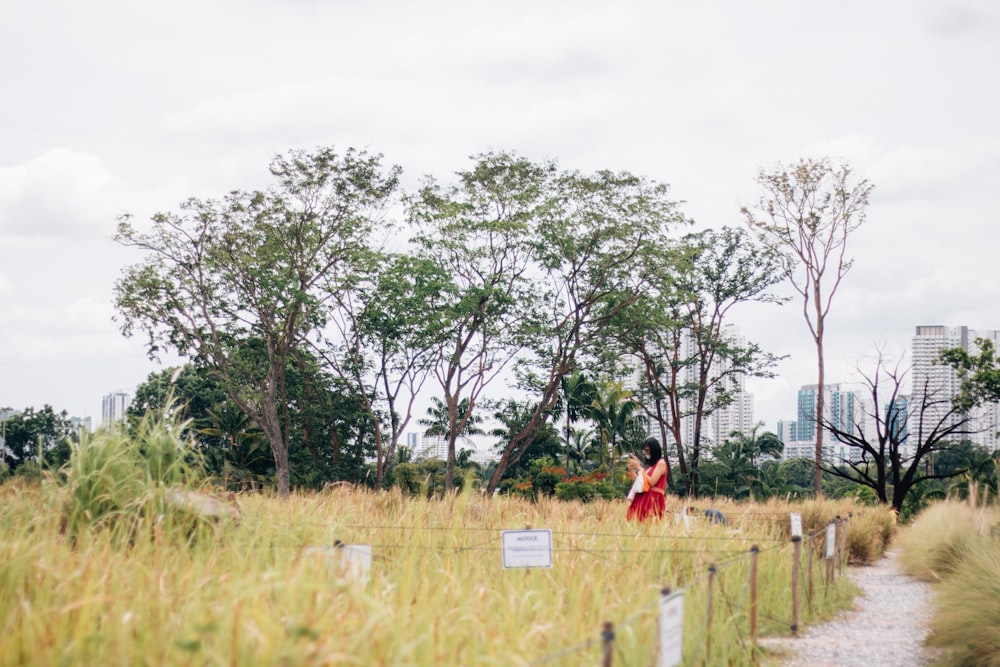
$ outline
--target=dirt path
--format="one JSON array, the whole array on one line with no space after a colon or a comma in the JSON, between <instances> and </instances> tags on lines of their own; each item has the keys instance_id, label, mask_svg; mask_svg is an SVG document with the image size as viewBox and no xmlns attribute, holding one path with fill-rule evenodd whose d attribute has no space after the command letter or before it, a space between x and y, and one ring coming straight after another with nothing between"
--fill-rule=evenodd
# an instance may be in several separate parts
<instances>
[{"instance_id":1,"label":"dirt path","mask_svg":"<svg viewBox=\"0 0 1000 667\"><path fill-rule=\"evenodd\" d=\"M883 559L870 566L849 568L847 574L864 592L856 601L854 609L843 613L827 623L807 629L797 638L767 640L765 645L790 655L788 659L770 661L776 667L913 667L931 665L934 653L924 647L932 605L932 589L930 585L905 576L899 568L896 551L888 551Z\"/></svg>"}]
</instances>

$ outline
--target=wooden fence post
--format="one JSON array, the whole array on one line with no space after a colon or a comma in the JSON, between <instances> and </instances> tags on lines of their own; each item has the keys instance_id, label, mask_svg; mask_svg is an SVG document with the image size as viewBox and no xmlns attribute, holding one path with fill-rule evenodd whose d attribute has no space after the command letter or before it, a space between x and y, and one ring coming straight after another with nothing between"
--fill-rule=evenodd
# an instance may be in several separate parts
<instances>
[{"instance_id":1,"label":"wooden fence post","mask_svg":"<svg viewBox=\"0 0 1000 667\"><path fill-rule=\"evenodd\" d=\"M713 614L713 595L714 581L717 570L715 564L711 564L708 570L709 574L707 586L707 612L706 631L705 660L707 664L711 654L711 638Z\"/></svg>"},{"instance_id":2,"label":"wooden fence post","mask_svg":"<svg viewBox=\"0 0 1000 667\"><path fill-rule=\"evenodd\" d=\"M846 534L844 527L843 521L840 515L836 515L835 520L835 544L834 557L835 559L833 563L832 574L838 576L842 576L842 559L843 549L842 545ZM831 575L831 581L836 577Z\"/></svg>"},{"instance_id":3,"label":"wooden fence post","mask_svg":"<svg viewBox=\"0 0 1000 667\"><path fill-rule=\"evenodd\" d=\"M814 575L812 564L813 554L815 543L815 535L811 535L810 538L807 551L807 571L808 575L807 588L807 602L810 614L813 610Z\"/></svg>"},{"instance_id":4,"label":"wooden fence post","mask_svg":"<svg viewBox=\"0 0 1000 667\"><path fill-rule=\"evenodd\" d=\"M758 560L759 548L757 545L753 545L750 550L751 557L750 576L750 594L751 598L750 607L751 640L751 647L753 658L753 663L756 664L756 654L758 623Z\"/></svg>"},{"instance_id":5,"label":"wooden fence post","mask_svg":"<svg viewBox=\"0 0 1000 667\"><path fill-rule=\"evenodd\" d=\"M602 667L611 667L612 663L613 647L614 638L615 636L613 624L610 622L605 622L602 629L603 649Z\"/></svg>"},{"instance_id":6,"label":"wooden fence post","mask_svg":"<svg viewBox=\"0 0 1000 667\"><path fill-rule=\"evenodd\" d=\"M801 536L792 536L793 548L792 583L792 617L791 632L793 636L797 636L797 632L799 619L799 575L801 555L801 544L802 540Z\"/></svg>"},{"instance_id":7,"label":"wooden fence post","mask_svg":"<svg viewBox=\"0 0 1000 667\"><path fill-rule=\"evenodd\" d=\"M827 524L824 540L825 587L824 594L829 595L829 588L833 580L835 559L836 555L837 533L838 522L831 522ZM833 539L830 538L831 526L833 529Z\"/></svg>"},{"instance_id":8,"label":"wooden fence post","mask_svg":"<svg viewBox=\"0 0 1000 667\"><path fill-rule=\"evenodd\" d=\"M853 513L849 512L847 517L843 521L843 528L842 532L840 554L841 558L840 563L840 575L843 576L843 571L849 557L848 542L848 537L851 517Z\"/></svg>"}]
</instances>

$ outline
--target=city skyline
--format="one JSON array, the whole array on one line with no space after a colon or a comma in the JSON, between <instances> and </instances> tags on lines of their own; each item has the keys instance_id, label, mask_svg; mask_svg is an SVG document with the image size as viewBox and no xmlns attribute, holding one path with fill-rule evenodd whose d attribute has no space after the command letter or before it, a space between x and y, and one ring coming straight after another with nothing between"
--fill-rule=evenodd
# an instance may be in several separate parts
<instances>
[{"instance_id":1,"label":"city skyline","mask_svg":"<svg viewBox=\"0 0 1000 667\"><path fill-rule=\"evenodd\" d=\"M1000 340L1000 330L988 330L974 329L966 325L922 325L914 325L915 332L910 347L903 351L903 358L911 359L908 374L911 379L905 395L911 395L914 380L920 382L920 372L934 367L935 388L952 393L957 392L958 382L954 371L931 363L933 359L944 347L961 347L974 354L979 351L973 342L976 337L986 337L997 345ZM814 381L801 383L788 403L790 407L771 421L757 418L752 393L746 387L751 380L742 376L731 376L729 381L738 387L736 394L741 397L734 405L712 414L707 421L705 434L714 440L720 432L724 434L736 429L746 432L759 422L763 422L765 430L781 435L783 422L798 421L802 412L801 397L803 388L816 386ZM107 415L126 410L138 386L129 389L119 388L101 394L101 423L108 423ZM827 382L826 386L849 392L864 391L863 382L834 379ZM725 324L726 335L743 344L747 339L735 324ZM986 417L999 426L995 430L1000 431L1000 410L995 406L988 406L985 410ZM414 412L413 421L425 417L426 408L430 406L429 401L419 401L419 407ZM28 407L40 409L42 405L22 406L0 405L0 409L11 408L15 413ZM70 417L80 419L94 419L94 414L75 414L67 412ZM123 408L109 410L108 403L113 396ZM804 438L792 438L803 442L815 436L811 430ZM937 332L935 336L927 337L920 334L929 331ZM686 420L685 427L688 434L693 426ZM748 398L750 402L748 407L741 398ZM729 428L721 424L734 424L735 428ZM52 405L58 411L60 406Z\"/></svg>"}]
</instances>

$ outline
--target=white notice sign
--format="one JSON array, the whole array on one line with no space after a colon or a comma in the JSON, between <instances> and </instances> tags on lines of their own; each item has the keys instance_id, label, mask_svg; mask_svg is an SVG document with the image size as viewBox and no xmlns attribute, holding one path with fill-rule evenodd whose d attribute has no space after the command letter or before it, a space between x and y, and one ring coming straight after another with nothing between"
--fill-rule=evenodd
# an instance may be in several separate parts
<instances>
[{"instance_id":1,"label":"white notice sign","mask_svg":"<svg viewBox=\"0 0 1000 667\"><path fill-rule=\"evenodd\" d=\"M514 530L502 531L502 555L504 568L532 568L543 567L547 568L552 566L551 535L551 529L538 529L536 530Z\"/></svg>"},{"instance_id":2,"label":"white notice sign","mask_svg":"<svg viewBox=\"0 0 1000 667\"><path fill-rule=\"evenodd\" d=\"M660 597L658 629L659 633L659 667L677 667L682 664L683 626L683 591Z\"/></svg>"},{"instance_id":3,"label":"white notice sign","mask_svg":"<svg viewBox=\"0 0 1000 667\"><path fill-rule=\"evenodd\" d=\"M826 529L825 541L826 543L826 558L830 559L834 558L835 554L836 528L836 523L828 523Z\"/></svg>"},{"instance_id":4,"label":"white notice sign","mask_svg":"<svg viewBox=\"0 0 1000 667\"><path fill-rule=\"evenodd\" d=\"M802 537L802 521L800 513L793 512L790 513L791 525L791 537Z\"/></svg>"},{"instance_id":5,"label":"white notice sign","mask_svg":"<svg viewBox=\"0 0 1000 667\"><path fill-rule=\"evenodd\" d=\"M315 546L307 547L304 551L305 557L317 558L327 567L328 575L337 580L352 579L365 584L369 577L372 558L371 545L362 545L340 544L332 547L322 546Z\"/></svg>"}]
</instances>

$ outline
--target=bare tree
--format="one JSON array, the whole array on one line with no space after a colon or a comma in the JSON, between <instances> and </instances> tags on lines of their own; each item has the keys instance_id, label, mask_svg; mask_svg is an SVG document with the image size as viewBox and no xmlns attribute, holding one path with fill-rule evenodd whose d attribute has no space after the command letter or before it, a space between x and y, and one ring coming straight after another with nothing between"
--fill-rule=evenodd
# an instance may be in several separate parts
<instances>
[{"instance_id":1,"label":"bare tree","mask_svg":"<svg viewBox=\"0 0 1000 667\"><path fill-rule=\"evenodd\" d=\"M824 412L824 346L825 324L833 299L842 279L854 262L845 255L848 236L864 222L869 195L874 186L867 179L855 177L848 164L833 164L828 158L816 159L804 158L789 166L779 165L770 171L760 170L757 179L762 195L756 208L742 207L746 222L760 240L782 253L786 275L803 300L803 313L816 347L818 379L816 414L815 469L814 483L817 497L821 496L821 469L823 430L821 424Z\"/></svg>"},{"instance_id":2,"label":"bare tree","mask_svg":"<svg viewBox=\"0 0 1000 667\"><path fill-rule=\"evenodd\" d=\"M901 390L910 368L902 368L899 362L887 362L880 350L874 372L867 374L858 369L863 379L871 407L866 412L869 424L875 424L875 434L865 430L865 413L846 423L835 418L821 417L822 426L834 439L856 451L857 455L838 460L829 457L821 463L822 469L831 474L871 488L881 502L890 505L898 514L909 491L923 480L948 478L964 473L965 469L954 470L944 474L936 474L931 463L932 454L957 446L975 432L969 416L953 403L952 396L936 392L925 386L922 391L913 393L919 402L911 405Z\"/></svg>"}]
</instances>

